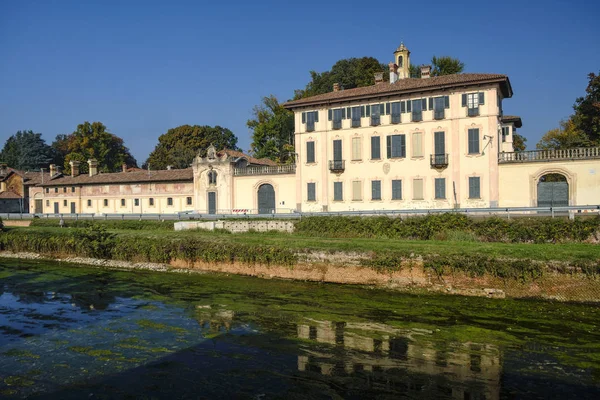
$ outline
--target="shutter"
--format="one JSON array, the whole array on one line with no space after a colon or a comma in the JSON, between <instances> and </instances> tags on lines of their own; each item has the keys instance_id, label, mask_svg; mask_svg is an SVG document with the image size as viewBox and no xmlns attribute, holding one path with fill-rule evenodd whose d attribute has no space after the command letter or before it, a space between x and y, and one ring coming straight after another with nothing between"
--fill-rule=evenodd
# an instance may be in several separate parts
<instances>
[{"instance_id":1,"label":"shutter","mask_svg":"<svg viewBox=\"0 0 600 400\"><path fill-rule=\"evenodd\" d=\"M372 106L368 105L366 107L366 117L369 117L371 113L371 107Z\"/></svg>"},{"instance_id":2,"label":"shutter","mask_svg":"<svg viewBox=\"0 0 600 400\"><path fill-rule=\"evenodd\" d=\"M332 113L333 113L331 109L329 109L328 112L328 120L331 121L332 119Z\"/></svg>"},{"instance_id":3,"label":"shutter","mask_svg":"<svg viewBox=\"0 0 600 400\"><path fill-rule=\"evenodd\" d=\"M302 112L302 122L303 124L306 123L306 112Z\"/></svg>"},{"instance_id":4,"label":"shutter","mask_svg":"<svg viewBox=\"0 0 600 400\"><path fill-rule=\"evenodd\" d=\"M485 97L484 92L479 92L479 105L484 105L485 103Z\"/></svg>"},{"instance_id":5,"label":"shutter","mask_svg":"<svg viewBox=\"0 0 600 400\"><path fill-rule=\"evenodd\" d=\"M411 112L411 101L409 100L407 101L406 102L406 112L409 113Z\"/></svg>"},{"instance_id":6,"label":"shutter","mask_svg":"<svg viewBox=\"0 0 600 400\"><path fill-rule=\"evenodd\" d=\"M467 105L467 94L462 94L462 107L466 107Z\"/></svg>"},{"instance_id":7,"label":"shutter","mask_svg":"<svg viewBox=\"0 0 600 400\"><path fill-rule=\"evenodd\" d=\"M346 119L346 109L344 108L341 109L342 113L342 119Z\"/></svg>"},{"instance_id":8,"label":"shutter","mask_svg":"<svg viewBox=\"0 0 600 400\"><path fill-rule=\"evenodd\" d=\"M401 113L406 113L406 102L404 101L403 100L400 104L400 109Z\"/></svg>"},{"instance_id":9,"label":"shutter","mask_svg":"<svg viewBox=\"0 0 600 400\"><path fill-rule=\"evenodd\" d=\"M390 114L390 104L389 102L385 104L386 110L385 109L385 114L388 115Z\"/></svg>"},{"instance_id":10,"label":"shutter","mask_svg":"<svg viewBox=\"0 0 600 400\"><path fill-rule=\"evenodd\" d=\"M427 110L427 100L428 99L424 98L421 100L422 106L421 104L421 109L425 111Z\"/></svg>"},{"instance_id":11,"label":"shutter","mask_svg":"<svg viewBox=\"0 0 600 400\"><path fill-rule=\"evenodd\" d=\"M431 96L429 99L429 110L433 110L434 108L433 104L434 100L433 96L432 98Z\"/></svg>"},{"instance_id":12,"label":"shutter","mask_svg":"<svg viewBox=\"0 0 600 400\"><path fill-rule=\"evenodd\" d=\"M400 136L400 157L406 157L406 138L404 134L398 136Z\"/></svg>"},{"instance_id":13,"label":"shutter","mask_svg":"<svg viewBox=\"0 0 600 400\"><path fill-rule=\"evenodd\" d=\"M351 111L351 107L347 107L346 112L346 117L347 119L351 119L351 115L352 115Z\"/></svg>"},{"instance_id":14,"label":"shutter","mask_svg":"<svg viewBox=\"0 0 600 400\"><path fill-rule=\"evenodd\" d=\"M360 108L361 112L361 118L366 116L365 106L361 106Z\"/></svg>"},{"instance_id":15,"label":"shutter","mask_svg":"<svg viewBox=\"0 0 600 400\"><path fill-rule=\"evenodd\" d=\"M387 136L386 138L387 144L387 157L388 159L391 158L392 152L392 138L391 136Z\"/></svg>"},{"instance_id":16,"label":"shutter","mask_svg":"<svg viewBox=\"0 0 600 400\"><path fill-rule=\"evenodd\" d=\"M445 109L449 109L450 105L449 98L449 96L444 96L444 99Z\"/></svg>"},{"instance_id":17,"label":"shutter","mask_svg":"<svg viewBox=\"0 0 600 400\"><path fill-rule=\"evenodd\" d=\"M379 105L379 114L381 115L385 115L385 112L384 105L385 104L381 103Z\"/></svg>"},{"instance_id":18,"label":"shutter","mask_svg":"<svg viewBox=\"0 0 600 400\"><path fill-rule=\"evenodd\" d=\"M317 111L312 112L314 113L314 120L315 122L319 122L319 112Z\"/></svg>"}]
</instances>

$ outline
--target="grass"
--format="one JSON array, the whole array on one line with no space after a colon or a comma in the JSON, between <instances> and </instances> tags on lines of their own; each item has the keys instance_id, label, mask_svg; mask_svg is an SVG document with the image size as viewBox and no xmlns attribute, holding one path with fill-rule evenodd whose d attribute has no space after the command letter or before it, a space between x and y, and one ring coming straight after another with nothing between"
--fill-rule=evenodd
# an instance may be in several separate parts
<instances>
[{"instance_id":1,"label":"grass","mask_svg":"<svg viewBox=\"0 0 600 400\"><path fill-rule=\"evenodd\" d=\"M581 243L563 243L551 244L478 242L455 240L412 240L369 238L331 238L273 232L263 233L240 233L236 234L198 230L194 231L142 230L122 230L109 230L119 237L161 238L170 239L200 238L218 243L233 242L253 246L277 246L299 251L307 250L333 252L410 252L416 255L465 255L474 254L493 257L540 260L541 261L593 261L600 260L600 246L595 244ZM36 231L60 235L69 233L69 229L53 227L11 227L6 230L21 230Z\"/></svg>"}]
</instances>

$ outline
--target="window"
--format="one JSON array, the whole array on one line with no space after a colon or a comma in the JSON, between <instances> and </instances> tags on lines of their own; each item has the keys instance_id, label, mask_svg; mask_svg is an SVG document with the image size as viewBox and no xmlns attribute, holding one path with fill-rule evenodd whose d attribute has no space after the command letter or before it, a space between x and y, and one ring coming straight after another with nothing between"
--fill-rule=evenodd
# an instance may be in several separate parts
<instances>
[{"instance_id":1,"label":"window","mask_svg":"<svg viewBox=\"0 0 600 400\"><path fill-rule=\"evenodd\" d=\"M382 102L381 104L377 104L373 105L370 106L371 110L371 126L376 126L380 125L380 115L385 113L384 112L384 105Z\"/></svg>"},{"instance_id":2,"label":"window","mask_svg":"<svg viewBox=\"0 0 600 400\"><path fill-rule=\"evenodd\" d=\"M167 205L169 206L173 206L173 198L169 198L171 197L167 198Z\"/></svg>"},{"instance_id":3,"label":"window","mask_svg":"<svg viewBox=\"0 0 600 400\"><path fill-rule=\"evenodd\" d=\"M462 106L467 108L467 116L479 116L479 106L484 105L484 101L485 97L483 91L478 93L471 93L462 95Z\"/></svg>"},{"instance_id":4,"label":"window","mask_svg":"<svg viewBox=\"0 0 600 400\"><path fill-rule=\"evenodd\" d=\"M372 181L372 200L381 200L381 181L379 180L376 180Z\"/></svg>"},{"instance_id":5,"label":"window","mask_svg":"<svg viewBox=\"0 0 600 400\"><path fill-rule=\"evenodd\" d=\"M149 206L153 207L154 205L154 200L153 198L149 198Z\"/></svg>"},{"instance_id":6,"label":"window","mask_svg":"<svg viewBox=\"0 0 600 400\"><path fill-rule=\"evenodd\" d=\"M316 201L316 184L314 183L307 183L307 201Z\"/></svg>"},{"instance_id":7,"label":"window","mask_svg":"<svg viewBox=\"0 0 600 400\"><path fill-rule=\"evenodd\" d=\"M375 136L371 137L371 159L376 160L381 158L380 149L380 137L378 136Z\"/></svg>"},{"instance_id":8,"label":"window","mask_svg":"<svg viewBox=\"0 0 600 400\"><path fill-rule=\"evenodd\" d=\"M342 127L342 120L346 118L346 109L344 108L341 108L337 109L330 109L328 112L328 119L329 121L333 121L332 126L333 130L341 129Z\"/></svg>"},{"instance_id":9,"label":"window","mask_svg":"<svg viewBox=\"0 0 600 400\"><path fill-rule=\"evenodd\" d=\"M139 199L134 199L134 206L138 207L140 204L140 203Z\"/></svg>"},{"instance_id":10,"label":"window","mask_svg":"<svg viewBox=\"0 0 600 400\"><path fill-rule=\"evenodd\" d=\"M46 200L46 205L48 208L50 203L49 200Z\"/></svg>"},{"instance_id":11,"label":"window","mask_svg":"<svg viewBox=\"0 0 600 400\"><path fill-rule=\"evenodd\" d=\"M405 135L395 135L387 136L387 158L402 158L406 156L406 152Z\"/></svg>"},{"instance_id":12,"label":"window","mask_svg":"<svg viewBox=\"0 0 600 400\"><path fill-rule=\"evenodd\" d=\"M318 111L311 111L309 112L303 112L302 115L302 123L307 125L306 126L306 130L307 132L311 132L315 130L315 122L318 122Z\"/></svg>"},{"instance_id":13,"label":"window","mask_svg":"<svg viewBox=\"0 0 600 400\"><path fill-rule=\"evenodd\" d=\"M217 172L213 170L210 170L207 175L208 175L208 179L209 185L216 185L217 181Z\"/></svg>"},{"instance_id":14,"label":"window","mask_svg":"<svg viewBox=\"0 0 600 400\"><path fill-rule=\"evenodd\" d=\"M49 188L45 188L45 192L48 193L49 193Z\"/></svg>"},{"instance_id":15,"label":"window","mask_svg":"<svg viewBox=\"0 0 600 400\"><path fill-rule=\"evenodd\" d=\"M186 205L192 205L192 197L188 197L190 196L186 197Z\"/></svg>"},{"instance_id":16,"label":"window","mask_svg":"<svg viewBox=\"0 0 600 400\"><path fill-rule=\"evenodd\" d=\"M343 189L342 182L334 182L334 201L342 201L343 199Z\"/></svg>"},{"instance_id":17,"label":"window","mask_svg":"<svg viewBox=\"0 0 600 400\"><path fill-rule=\"evenodd\" d=\"M402 181L400 180L392 180L392 200L401 200L402 198Z\"/></svg>"},{"instance_id":18,"label":"window","mask_svg":"<svg viewBox=\"0 0 600 400\"><path fill-rule=\"evenodd\" d=\"M510 135L510 127L506 126L507 127L502 127L502 142L506 142L506 138Z\"/></svg>"},{"instance_id":19,"label":"window","mask_svg":"<svg viewBox=\"0 0 600 400\"><path fill-rule=\"evenodd\" d=\"M91 207L92 205L92 201L88 199L87 202L87 207Z\"/></svg>"},{"instance_id":20,"label":"window","mask_svg":"<svg viewBox=\"0 0 600 400\"><path fill-rule=\"evenodd\" d=\"M418 178L420 179L413 179L413 199L416 200L423 200L424 197L423 192L423 179Z\"/></svg>"},{"instance_id":21,"label":"window","mask_svg":"<svg viewBox=\"0 0 600 400\"><path fill-rule=\"evenodd\" d=\"M479 131L478 127L473 129L469 129L468 132L468 153L471 154L479 154Z\"/></svg>"},{"instance_id":22,"label":"window","mask_svg":"<svg viewBox=\"0 0 600 400\"><path fill-rule=\"evenodd\" d=\"M55 187L54 190L55 193L58 193L58 187Z\"/></svg>"},{"instance_id":23,"label":"window","mask_svg":"<svg viewBox=\"0 0 600 400\"><path fill-rule=\"evenodd\" d=\"M125 199L121 199L121 207L125 207L126 203L126 200Z\"/></svg>"},{"instance_id":24,"label":"window","mask_svg":"<svg viewBox=\"0 0 600 400\"><path fill-rule=\"evenodd\" d=\"M446 197L446 189L445 178L435 178L435 199L445 199Z\"/></svg>"},{"instance_id":25,"label":"window","mask_svg":"<svg viewBox=\"0 0 600 400\"><path fill-rule=\"evenodd\" d=\"M352 200L355 201L361 201L362 199L362 182L360 181L353 181L352 184Z\"/></svg>"},{"instance_id":26,"label":"window","mask_svg":"<svg viewBox=\"0 0 600 400\"><path fill-rule=\"evenodd\" d=\"M479 199L480 197L480 178L478 177L469 177L469 198L472 199Z\"/></svg>"},{"instance_id":27,"label":"window","mask_svg":"<svg viewBox=\"0 0 600 400\"><path fill-rule=\"evenodd\" d=\"M71 192L74 193L75 191L75 187L71 187Z\"/></svg>"},{"instance_id":28,"label":"window","mask_svg":"<svg viewBox=\"0 0 600 400\"><path fill-rule=\"evenodd\" d=\"M68 203L67 204L67 200L63 200L63 206L66 207L67 207Z\"/></svg>"},{"instance_id":29,"label":"window","mask_svg":"<svg viewBox=\"0 0 600 400\"><path fill-rule=\"evenodd\" d=\"M352 127L360 127L361 125L361 119L363 115L362 111L362 107L352 107L351 112L352 123Z\"/></svg>"},{"instance_id":30,"label":"window","mask_svg":"<svg viewBox=\"0 0 600 400\"><path fill-rule=\"evenodd\" d=\"M315 163L315 143L314 141L310 141L306 143L307 149L307 158L306 162L309 163Z\"/></svg>"},{"instance_id":31,"label":"window","mask_svg":"<svg viewBox=\"0 0 600 400\"><path fill-rule=\"evenodd\" d=\"M104 207L108 207L108 200L106 199L104 199L103 202Z\"/></svg>"},{"instance_id":32,"label":"window","mask_svg":"<svg viewBox=\"0 0 600 400\"><path fill-rule=\"evenodd\" d=\"M434 111L434 119L439 120L445 118L445 109L449 108L449 96L439 96L441 97L429 98L429 109Z\"/></svg>"},{"instance_id":33,"label":"window","mask_svg":"<svg viewBox=\"0 0 600 400\"><path fill-rule=\"evenodd\" d=\"M362 159L361 150L361 138L359 137L356 137L352 138L352 160L360 160Z\"/></svg>"},{"instance_id":34,"label":"window","mask_svg":"<svg viewBox=\"0 0 600 400\"><path fill-rule=\"evenodd\" d=\"M67 193L67 187L63 187L63 193Z\"/></svg>"},{"instance_id":35,"label":"window","mask_svg":"<svg viewBox=\"0 0 600 400\"><path fill-rule=\"evenodd\" d=\"M391 103L391 112L387 113L392 115L391 116L390 120L392 124L396 124L401 122L401 103L399 102L395 102Z\"/></svg>"},{"instance_id":36,"label":"window","mask_svg":"<svg viewBox=\"0 0 600 400\"><path fill-rule=\"evenodd\" d=\"M423 157L423 147L422 138L423 134L420 132L416 132L412 134L412 157Z\"/></svg>"},{"instance_id":37,"label":"window","mask_svg":"<svg viewBox=\"0 0 600 400\"><path fill-rule=\"evenodd\" d=\"M422 110L427 108L427 100L425 99L416 99L418 100L413 100L408 104L411 104L412 120L413 122L417 122L422 121Z\"/></svg>"}]
</instances>

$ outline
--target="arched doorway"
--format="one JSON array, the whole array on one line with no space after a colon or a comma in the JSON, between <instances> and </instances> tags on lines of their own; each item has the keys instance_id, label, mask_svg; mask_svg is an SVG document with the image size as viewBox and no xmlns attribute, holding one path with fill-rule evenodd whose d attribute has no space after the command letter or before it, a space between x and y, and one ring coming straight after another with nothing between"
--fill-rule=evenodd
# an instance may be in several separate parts
<instances>
[{"instance_id":1,"label":"arched doorway","mask_svg":"<svg viewBox=\"0 0 600 400\"><path fill-rule=\"evenodd\" d=\"M267 214L271 213L275 211L275 194L273 186L269 184L261 184L258 190L258 214Z\"/></svg>"},{"instance_id":2,"label":"arched doorway","mask_svg":"<svg viewBox=\"0 0 600 400\"><path fill-rule=\"evenodd\" d=\"M550 173L541 176L537 184L537 203L538 207L546 207L569 206L569 185L567 179L564 175L557 173Z\"/></svg>"}]
</instances>

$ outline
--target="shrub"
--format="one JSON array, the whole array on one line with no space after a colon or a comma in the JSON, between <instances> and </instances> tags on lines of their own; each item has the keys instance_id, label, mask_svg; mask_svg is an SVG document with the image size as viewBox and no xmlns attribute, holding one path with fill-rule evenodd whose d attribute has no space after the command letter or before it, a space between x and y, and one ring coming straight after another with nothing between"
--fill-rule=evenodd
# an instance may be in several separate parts
<instances>
[{"instance_id":1,"label":"shrub","mask_svg":"<svg viewBox=\"0 0 600 400\"><path fill-rule=\"evenodd\" d=\"M4 229L4 227L2 219L0 217L0 231L3 231Z\"/></svg>"},{"instance_id":2,"label":"shrub","mask_svg":"<svg viewBox=\"0 0 600 400\"><path fill-rule=\"evenodd\" d=\"M70 220L64 219L64 227L79 228L86 228L92 226L102 226L107 229L118 230L174 230L174 221L141 220L140 221L132 220ZM39 227L56 227L60 226L59 219L39 218L33 220L30 226Z\"/></svg>"}]
</instances>

